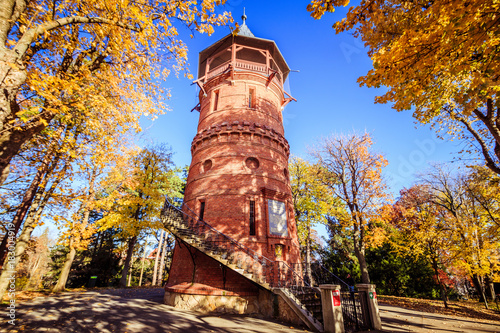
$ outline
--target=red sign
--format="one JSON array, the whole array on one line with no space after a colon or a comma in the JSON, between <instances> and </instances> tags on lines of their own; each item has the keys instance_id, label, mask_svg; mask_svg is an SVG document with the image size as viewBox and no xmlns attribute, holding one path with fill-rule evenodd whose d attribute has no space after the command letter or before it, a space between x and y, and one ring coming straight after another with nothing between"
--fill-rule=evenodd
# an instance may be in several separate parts
<instances>
[{"instance_id":1,"label":"red sign","mask_svg":"<svg viewBox=\"0 0 500 333\"><path fill-rule=\"evenodd\" d=\"M334 306L340 306L341 304L340 295L340 291L338 290L332 290L333 307Z\"/></svg>"}]
</instances>

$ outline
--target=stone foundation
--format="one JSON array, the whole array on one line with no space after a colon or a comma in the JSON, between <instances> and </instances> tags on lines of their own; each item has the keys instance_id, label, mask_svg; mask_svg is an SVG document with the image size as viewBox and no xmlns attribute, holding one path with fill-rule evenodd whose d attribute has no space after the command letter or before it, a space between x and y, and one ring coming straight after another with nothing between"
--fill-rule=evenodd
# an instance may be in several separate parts
<instances>
[{"instance_id":1,"label":"stone foundation","mask_svg":"<svg viewBox=\"0 0 500 333\"><path fill-rule=\"evenodd\" d=\"M164 296L164 303L171 306L181 309L191 310L209 313L254 314L259 314L268 317L272 317L273 313L273 294L267 291L262 290L258 296L252 295L241 296L237 295L211 295L206 293L200 294L185 293L172 291L167 289Z\"/></svg>"},{"instance_id":2,"label":"stone foundation","mask_svg":"<svg viewBox=\"0 0 500 333\"><path fill-rule=\"evenodd\" d=\"M295 326L304 326L304 324L300 318L293 310L285 301L281 296L277 296L278 302L278 312L277 317L281 320L288 323L292 324Z\"/></svg>"},{"instance_id":3,"label":"stone foundation","mask_svg":"<svg viewBox=\"0 0 500 333\"><path fill-rule=\"evenodd\" d=\"M275 318L294 325L295 326L305 326L300 318L281 297L267 290L260 289L258 295L222 295L217 292L208 293L206 290L196 294L191 293L196 289L203 290L198 288L177 292L182 290L167 287L165 291L164 300L164 304L172 306L179 309L192 310L207 313L222 313L239 314L258 315L267 318Z\"/></svg>"}]
</instances>

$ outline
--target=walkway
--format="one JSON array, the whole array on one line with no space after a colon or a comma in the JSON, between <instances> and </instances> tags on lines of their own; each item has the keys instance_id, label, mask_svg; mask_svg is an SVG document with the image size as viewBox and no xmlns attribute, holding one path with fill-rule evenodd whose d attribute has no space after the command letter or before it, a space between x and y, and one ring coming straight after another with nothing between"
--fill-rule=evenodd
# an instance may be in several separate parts
<instances>
[{"instance_id":1,"label":"walkway","mask_svg":"<svg viewBox=\"0 0 500 333\"><path fill-rule=\"evenodd\" d=\"M419 332L432 333L430 332L440 333L477 332L500 333L500 322L488 321L481 321L474 319L459 317L455 317L432 313L419 312L412 310L394 306L384 305L379 305L384 332Z\"/></svg>"},{"instance_id":2,"label":"walkway","mask_svg":"<svg viewBox=\"0 0 500 333\"><path fill-rule=\"evenodd\" d=\"M16 326L6 324L7 308L0 307L1 316L0 332L72 332L85 333L89 332L120 333L158 332L171 333L269 333L282 332L293 333L304 332L304 329L296 329L275 321L239 315L217 315L181 310L162 304L163 290L159 288L150 289L120 289L65 293L55 296L36 298L30 301L18 302L16 310ZM460 332L491 333L500 333L500 322L484 322L473 319L421 312L388 305L380 305L380 309L384 332L395 332L456 333Z\"/></svg>"},{"instance_id":3,"label":"walkway","mask_svg":"<svg viewBox=\"0 0 500 333\"><path fill-rule=\"evenodd\" d=\"M1 317L0 332L66 332L85 333L89 332L102 333L136 333L198 333L231 333L235 332L266 333L282 332L293 333L304 332L303 330L293 329L278 322L245 316L237 315L211 315L189 311L181 310L162 304L163 290L158 288L155 289L125 289L63 293L57 296L41 297L17 304L18 308L16 314L18 318L14 327L6 323L7 311L6 307L0 307Z\"/></svg>"}]
</instances>

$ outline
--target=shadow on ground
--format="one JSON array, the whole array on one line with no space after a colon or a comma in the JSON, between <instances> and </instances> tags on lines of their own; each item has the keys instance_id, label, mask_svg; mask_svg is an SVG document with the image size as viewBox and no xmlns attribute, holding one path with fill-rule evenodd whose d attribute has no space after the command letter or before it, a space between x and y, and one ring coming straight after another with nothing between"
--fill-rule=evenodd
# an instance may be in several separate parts
<instances>
[{"instance_id":1,"label":"shadow on ground","mask_svg":"<svg viewBox=\"0 0 500 333\"><path fill-rule=\"evenodd\" d=\"M438 333L473 332L482 333L480 332L500 333L500 322L494 322L480 321L476 319L460 317L455 317L439 314L422 312L394 306L379 304L381 317L383 326L383 332L431 332Z\"/></svg>"},{"instance_id":2,"label":"shadow on ground","mask_svg":"<svg viewBox=\"0 0 500 333\"><path fill-rule=\"evenodd\" d=\"M220 333L239 332L259 333L284 332L303 332L304 330L293 329L281 323L247 316L207 314L181 310L162 304L163 290L159 288L153 289L127 289L64 293L56 296L42 297L18 304L16 325L12 326L3 321L1 331L50 332L123 332L131 333L138 332L169 332L173 333L184 332L216 332Z\"/></svg>"}]
</instances>

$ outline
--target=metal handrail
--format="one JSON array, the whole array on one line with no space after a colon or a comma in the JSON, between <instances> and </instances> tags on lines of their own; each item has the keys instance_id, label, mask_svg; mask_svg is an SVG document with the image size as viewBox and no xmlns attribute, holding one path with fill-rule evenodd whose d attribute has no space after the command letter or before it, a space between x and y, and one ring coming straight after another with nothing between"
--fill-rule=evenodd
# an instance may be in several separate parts
<instances>
[{"instance_id":1,"label":"metal handrail","mask_svg":"<svg viewBox=\"0 0 500 333\"><path fill-rule=\"evenodd\" d=\"M258 264L262 273L261 275L269 285L274 285L274 261L267 258L246 247L232 238L219 231L205 221L199 219L196 213L192 212L192 215L172 205L167 198L162 213L163 217L167 215L167 210L169 209L179 214L185 224L187 221L187 227L197 235L201 235L198 230L203 230L202 234L209 245L212 246L214 251L224 251L230 255L234 255L238 258L232 261L240 268L244 261L247 265L243 270L249 273L255 274L255 264ZM247 266L252 266L251 271ZM249 259L251 265L249 265Z\"/></svg>"},{"instance_id":2,"label":"metal handrail","mask_svg":"<svg viewBox=\"0 0 500 333\"><path fill-rule=\"evenodd\" d=\"M296 303L305 310L310 311L300 301L298 297L302 294L306 293L311 287L303 277L294 270L285 262L272 260L256 252L216 229L207 222L199 218L199 216L186 205L182 204L182 209L177 208L166 199L162 212L162 216L168 216L168 210L178 213L183 221L187 228L193 232L193 234L200 235L199 230L203 230L202 234L209 243L216 248L224 251L231 256L230 251L240 251L248 257L244 261L250 260L250 266L253 270L243 269L249 273L254 274L255 264L259 265L262 272L261 276L265 279L265 283L274 288L283 288L290 296L294 296ZM206 235L211 233L222 238L213 240L213 235ZM224 246L224 243L229 243L229 248ZM311 313L311 318L317 321ZM207 234L207 230L211 230Z\"/></svg>"},{"instance_id":3,"label":"metal handrail","mask_svg":"<svg viewBox=\"0 0 500 333\"><path fill-rule=\"evenodd\" d=\"M212 226L207 222L204 220L200 219L198 215L188 206L184 204L182 205L183 209L185 207L195 216L197 220L203 223L216 232L231 240L231 241L235 243L242 248L254 253L256 256L260 256L266 260L272 262L274 261L246 247L245 246L229 236L221 232ZM178 209L178 210L182 212L182 210ZM168 202L168 199L165 200Z\"/></svg>"}]
</instances>

